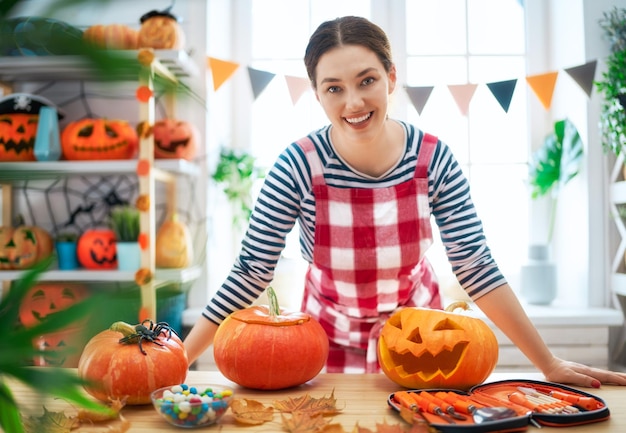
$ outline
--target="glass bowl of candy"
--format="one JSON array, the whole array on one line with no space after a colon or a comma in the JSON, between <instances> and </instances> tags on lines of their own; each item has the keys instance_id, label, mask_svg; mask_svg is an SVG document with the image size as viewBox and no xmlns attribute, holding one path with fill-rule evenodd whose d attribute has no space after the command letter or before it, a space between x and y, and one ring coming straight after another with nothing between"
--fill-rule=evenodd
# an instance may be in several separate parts
<instances>
[{"instance_id":1,"label":"glass bowl of candy","mask_svg":"<svg viewBox=\"0 0 626 433\"><path fill-rule=\"evenodd\" d=\"M159 414L172 425L185 428L205 427L216 423L228 409L233 399L233 390L224 386L212 385L205 385L179 384L158 389L152 392L151 397L154 407Z\"/></svg>"}]
</instances>

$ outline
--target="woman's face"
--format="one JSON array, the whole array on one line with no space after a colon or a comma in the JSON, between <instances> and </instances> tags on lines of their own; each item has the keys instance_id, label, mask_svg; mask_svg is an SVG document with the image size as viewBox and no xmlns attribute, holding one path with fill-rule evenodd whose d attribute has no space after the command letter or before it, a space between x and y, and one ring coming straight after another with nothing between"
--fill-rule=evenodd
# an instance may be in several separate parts
<instances>
[{"instance_id":1,"label":"woman's face","mask_svg":"<svg viewBox=\"0 0 626 433\"><path fill-rule=\"evenodd\" d=\"M340 134L347 134L347 138L354 139L366 139L368 135L378 133L387 116L388 98L395 88L396 78L395 65L388 73L374 52L365 47L358 45L347 45L332 49L320 57L316 70L317 81L316 86L316 96L330 121Z\"/></svg>"}]
</instances>

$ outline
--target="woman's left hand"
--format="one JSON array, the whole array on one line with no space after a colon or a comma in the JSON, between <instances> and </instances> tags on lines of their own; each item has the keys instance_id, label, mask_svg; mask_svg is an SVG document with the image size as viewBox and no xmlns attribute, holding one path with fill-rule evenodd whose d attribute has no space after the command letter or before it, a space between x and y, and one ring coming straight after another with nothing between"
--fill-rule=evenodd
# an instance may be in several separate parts
<instances>
[{"instance_id":1,"label":"woman's left hand","mask_svg":"<svg viewBox=\"0 0 626 433\"><path fill-rule=\"evenodd\" d=\"M591 367L578 363L569 361L565 361L555 357L552 362L550 368L543 372L547 380L552 382L592 388L599 388L601 384L620 385L626 385L626 373L612 371Z\"/></svg>"}]
</instances>

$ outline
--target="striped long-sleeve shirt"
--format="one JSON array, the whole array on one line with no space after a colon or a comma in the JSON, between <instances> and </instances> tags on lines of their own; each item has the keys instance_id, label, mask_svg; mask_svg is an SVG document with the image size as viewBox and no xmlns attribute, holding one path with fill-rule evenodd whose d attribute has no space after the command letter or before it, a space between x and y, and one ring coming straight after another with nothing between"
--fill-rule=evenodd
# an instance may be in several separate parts
<instances>
[{"instance_id":1,"label":"striped long-sleeve shirt","mask_svg":"<svg viewBox=\"0 0 626 433\"><path fill-rule=\"evenodd\" d=\"M248 306L257 299L273 279L275 267L285 246L286 236L298 221L300 229L300 247L303 258L308 262L312 262L315 231L315 199L313 195L310 168L300 147L293 142L280 155L267 175L253 211L248 228L242 243L242 248L226 280L210 301L202 315L218 325L229 313ZM470 196L469 184L448 146L439 141L431 161L428 173L430 211L436 221L452 269L462 287L473 300L506 282L492 257L486 242L481 223ZM402 160L386 174L376 179L351 170L335 153L330 141L330 125L308 135L315 144L324 168L324 178L328 185L340 188L368 188L387 187L407 181L413 177L423 132L408 123L400 122L405 131L406 151Z\"/></svg>"}]
</instances>

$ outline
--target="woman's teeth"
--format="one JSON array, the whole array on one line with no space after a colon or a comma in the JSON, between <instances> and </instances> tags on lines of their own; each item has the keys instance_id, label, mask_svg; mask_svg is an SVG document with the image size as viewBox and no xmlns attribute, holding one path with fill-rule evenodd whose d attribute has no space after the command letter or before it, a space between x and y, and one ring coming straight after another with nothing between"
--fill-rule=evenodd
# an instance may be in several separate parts
<instances>
[{"instance_id":1,"label":"woman's teeth","mask_svg":"<svg viewBox=\"0 0 626 433\"><path fill-rule=\"evenodd\" d=\"M362 122L370 118L371 116L371 112L356 118L346 118L346 121L351 124L354 124Z\"/></svg>"}]
</instances>

